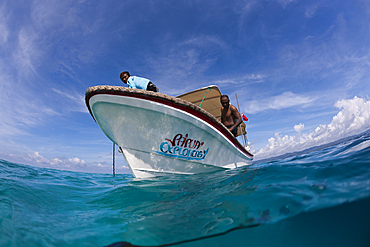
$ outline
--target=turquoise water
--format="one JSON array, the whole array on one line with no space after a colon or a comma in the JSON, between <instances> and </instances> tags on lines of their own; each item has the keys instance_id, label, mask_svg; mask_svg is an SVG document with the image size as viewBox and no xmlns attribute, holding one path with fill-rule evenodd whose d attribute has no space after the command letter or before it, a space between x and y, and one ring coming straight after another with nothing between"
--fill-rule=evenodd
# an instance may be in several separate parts
<instances>
[{"instance_id":1,"label":"turquoise water","mask_svg":"<svg viewBox=\"0 0 370 247\"><path fill-rule=\"evenodd\" d=\"M368 132L356 137L298 154L292 154L286 157L257 163L249 167L204 175L163 177L150 180L138 180L128 175L94 174L63 171L32 167L0 160L0 246L106 246L123 241L142 246L326 246L370 246L370 134Z\"/></svg>"}]
</instances>

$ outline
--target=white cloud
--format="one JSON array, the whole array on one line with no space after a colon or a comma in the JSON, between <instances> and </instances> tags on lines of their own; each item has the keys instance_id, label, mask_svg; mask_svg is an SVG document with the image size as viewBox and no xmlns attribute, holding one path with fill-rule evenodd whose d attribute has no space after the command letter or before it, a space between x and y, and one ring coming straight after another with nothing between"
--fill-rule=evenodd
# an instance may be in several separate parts
<instances>
[{"instance_id":1,"label":"white cloud","mask_svg":"<svg viewBox=\"0 0 370 247\"><path fill-rule=\"evenodd\" d=\"M52 27L56 25L60 25L68 27L76 25L80 21L79 14L76 8L78 8L81 2L82 1L72 1L68 0L64 1L53 0L45 1L37 1L37 0L33 2L31 13L31 17L33 21L38 28L45 29Z\"/></svg>"},{"instance_id":2,"label":"white cloud","mask_svg":"<svg viewBox=\"0 0 370 247\"><path fill-rule=\"evenodd\" d=\"M230 49L229 45L226 43L221 39L216 36L208 35L202 35L200 36L186 40L182 43L178 44L181 46L186 45L190 45L203 48L209 46L215 45L220 47L225 50L226 50Z\"/></svg>"},{"instance_id":3,"label":"white cloud","mask_svg":"<svg viewBox=\"0 0 370 247\"><path fill-rule=\"evenodd\" d=\"M224 76L225 78L226 79L212 80L212 84L213 84L220 86L224 86L222 85L228 86L231 84L240 85L244 87L251 84L261 83L265 81L266 76L262 74L245 74L247 75L237 76L232 76L234 75L228 76Z\"/></svg>"},{"instance_id":4,"label":"white cloud","mask_svg":"<svg viewBox=\"0 0 370 247\"><path fill-rule=\"evenodd\" d=\"M74 157L76 158L68 159L68 163L69 162L73 164L77 164L76 165L80 164L84 165L86 162L83 160L78 159L80 158Z\"/></svg>"},{"instance_id":5,"label":"white cloud","mask_svg":"<svg viewBox=\"0 0 370 247\"><path fill-rule=\"evenodd\" d=\"M25 23L14 26L9 20L15 18L16 13L10 9L4 3L0 8L0 44L3 44L2 49L2 59L0 59L0 120L0 137L20 134L27 135L28 127L36 126L44 122L46 117L57 114L49 105L44 104L40 87L36 87L40 82L40 78L37 70L41 60L43 52L40 48L38 34L33 28L30 22Z\"/></svg>"},{"instance_id":6,"label":"white cloud","mask_svg":"<svg viewBox=\"0 0 370 247\"><path fill-rule=\"evenodd\" d=\"M19 31L18 38L18 45L17 49L13 54L13 58L14 62L18 65L21 70L28 72L30 71L35 72L36 70L37 60L40 56L40 51L37 46L37 35L32 28L28 27L24 27Z\"/></svg>"},{"instance_id":7,"label":"white cloud","mask_svg":"<svg viewBox=\"0 0 370 247\"><path fill-rule=\"evenodd\" d=\"M41 124L47 115L55 114L51 108L41 104L40 99L36 97L37 93L30 93L31 90L26 86L20 85L15 78L11 75L7 69L9 66L1 61L0 62L0 120L0 137L4 136L20 134L25 134L27 128Z\"/></svg>"},{"instance_id":8,"label":"white cloud","mask_svg":"<svg viewBox=\"0 0 370 247\"><path fill-rule=\"evenodd\" d=\"M297 125L295 125L294 128L295 131L299 133L304 129L304 124L299 123L301 124Z\"/></svg>"},{"instance_id":9,"label":"white cloud","mask_svg":"<svg viewBox=\"0 0 370 247\"><path fill-rule=\"evenodd\" d=\"M308 7L305 13L305 14L307 18L311 18L314 17L315 14L318 7L319 7L317 3L314 4Z\"/></svg>"},{"instance_id":10,"label":"white cloud","mask_svg":"<svg viewBox=\"0 0 370 247\"><path fill-rule=\"evenodd\" d=\"M70 112L71 111L88 112L87 107L86 109L84 95L78 94L72 91L66 92L62 92L61 90L54 88L51 90L60 95L65 99L70 99L72 102L72 106L74 106L70 108ZM63 100L64 102L65 105L65 100Z\"/></svg>"},{"instance_id":11,"label":"white cloud","mask_svg":"<svg viewBox=\"0 0 370 247\"><path fill-rule=\"evenodd\" d=\"M28 85L17 82L22 79L12 76L7 69L9 66L1 61L0 62L0 120L0 137L21 134L25 135L29 128L43 124L48 117L58 114L53 108L44 104L39 92L32 90Z\"/></svg>"},{"instance_id":12,"label":"white cloud","mask_svg":"<svg viewBox=\"0 0 370 247\"><path fill-rule=\"evenodd\" d=\"M204 75L204 72L216 63L220 53L226 56L232 48L223 39L217 36L205 35L194 36L179 42L173 41L172 37L168 34L159 46L161 51L159 54L153 54L146 52L141 56L146 58L146 62L150 68L158 74L157 78L152 78L153 80L160 81L163 89L169 94L178 94L191 89L200 88L199 84L211 80ZM181 84L183 88L172 87L174 82ZM192 80L189 80L189 75L191 75ZM213 80L211 84L216 84ZM201 86L205 86L203 83Z\"/></svg>"},{"instance_id":13,"label":"white cloud","mask_svg":"<svg viewBox=\"0 0 370 247\"><path fill-rule=\"evenodd\" d=\"M97 162L89 163L84 160L77 157L71 158L60 157L50 158L50 159L43 156L37 151L32 154L11 154L0 151L1 158L11 162L13 162L44 168L48 168L62 170L67 170L77 172L85 172L104 173L108 173L108 174L112 172L112 168L111 164L103 164L107 162ZM130 173L129 167L122 165L124 166L116 166L116 173Z\"/></svg>"},{"instance_id":14,"label":"white cloud","mask_svg":"<svg viewBox=\"0 0 370 247\"><path fill-rule=\"evenodd\" d=\"M245 103L245 112L253 114L266 110L270 109L274 109L275 110L287 108L295 106L300 105L306 106L316 100L316 98L295 94L291 92L285 92L280 95L264 99L250 101Z\"/></svg>"},{"instance_id":15,"label":"white cloud","mask_svg":"<svg viewBox=\"0 0 370 247\"><path fill-rule=\"evenodd\" d=\"M290 3L296 1L294 0L278 0L278 1L283 7L284 8Z\"/></svg>"},{"instance_id":16,"label":"white cloud","mask_svg":"<svg viewBox=\"0 0 370 247\"><path fill-rule=\"evenodd\" d=\"M37 152L33 153L35 154L28 154L29 160L35 162L39 165L44 164L48 164L52 166L57 166L62 164L63 162L63 161L57 158L51 159L52 160L47 159L42 156Z\"/></svg>"},{"instance_id":17,"label":"white cloud","mask_svg":"<svg viewBox=\"0 0 370 247\"><path fill-rule=\"evenodd\" d=\"M41 155L37 151L32 154L27 154L28 157L23 158L28 162L40 167L56 168L63 169L67 168L71 168L71 166L85 166L86 162L85 161L78 158L77 157L69 159L64 159L62 160L58 158L49 159L44 157Z\"/></svg>"},{"instance_id":18,"label":"white cloud","mask_svg":"<svg viewBox=\"0 0 370 247\"><path fill-rule=\"evenodd\" d=\"M313 131L307 134L302 134L301 132L305 126L302 123L293 127L298 133L293 136L284 135L283 137L280 133L275 133L275 137L270 138L266 147L256 152L256 159L271 157L297 151L301 151L308 148L328 143L363 132L370 128L370 102L362 98L354 97L353 99L337 101L334 106L342 110L335 116L333 118L330 124L326 125L320 125Z\"/></svg>"}]
</instances>

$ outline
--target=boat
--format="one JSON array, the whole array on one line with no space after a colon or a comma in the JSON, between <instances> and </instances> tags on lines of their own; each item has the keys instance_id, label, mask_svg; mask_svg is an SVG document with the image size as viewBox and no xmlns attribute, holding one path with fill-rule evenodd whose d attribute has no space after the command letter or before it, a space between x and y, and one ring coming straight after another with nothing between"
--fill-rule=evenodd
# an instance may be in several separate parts
<instances>
[{"instance_id":1,"label":"boat","mask_svg":"<svg viewBox=\"0 0 370 247\"><path fill-rule=\"evenodd\" d=\"M86 90L85 97L86 106L94 119L107 137L119 147L134 177L139 178L148 178L172 174L179 174L188 175L236 168L251 164L253 156L247 148L242 145L220 121L221 106L220 101L221 92L217 86L213 85L186 93L175 97L160 93L118 86L101 85L91 87Z\"/></svg>"}]
</instances>

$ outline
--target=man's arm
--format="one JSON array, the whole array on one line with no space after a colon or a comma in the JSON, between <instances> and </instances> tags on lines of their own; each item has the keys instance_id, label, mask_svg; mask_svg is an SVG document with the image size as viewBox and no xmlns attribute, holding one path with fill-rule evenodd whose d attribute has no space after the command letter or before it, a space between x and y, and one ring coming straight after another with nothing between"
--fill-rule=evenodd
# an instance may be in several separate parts
<instances>
[{"instance_id":1,"label":"man's arm","mask_svg":"<svg viewBox=\"0 0 370 247\"><path fill-rule=\"evenodd\" d=\"M231 106L231 111L234 117L238 119L237 120L234 125L230 128L229 127L230 132L232 130L240 124L242 123L242 119L240 114L236 108L236 107L231 105L230 108Z\"/></svg>"},{"instance_id":2,"label":"man's arm","mask_svg":"<svg viewBox=\"0 0 370 247\"><path fill-rule=\"evenodd\" d=\"M223 108L221 108L221 123L223 124L224 123L223 118Z\"/></svg>"}]
</instances>

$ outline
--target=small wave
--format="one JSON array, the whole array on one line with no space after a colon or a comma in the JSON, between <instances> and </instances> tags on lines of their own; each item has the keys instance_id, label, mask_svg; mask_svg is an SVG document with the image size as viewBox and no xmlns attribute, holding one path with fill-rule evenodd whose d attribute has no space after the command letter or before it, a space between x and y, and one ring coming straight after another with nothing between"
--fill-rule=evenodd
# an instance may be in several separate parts
<instances>
[{"instance_id":1,"label":"small wave","mask_svg":"<svg viewBox=\"0 0 370 247\"><path fill-rule=\"evenodd\" d=\"M103 246L116 242L125 241L138 245L164 245L172 243L184 243L191 240L220 236L238 229L244 231L253 231L252 226L276 225L287 219L299 216L306 212L311 212L361 200L370 198L370 170L368 163L370 156L370 134L365 134L283 157L257 162L251 166L238 169L191 176L179 175L155 178L148 180L138 180L127 174L118 174L115 178L107 174L97 174L63 171L28 166L0 160L0 245L27 245L31 242L38 246L71 246L86 245Z\"/></svg>"}]
</instances>

